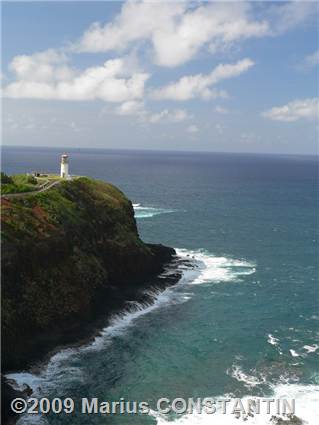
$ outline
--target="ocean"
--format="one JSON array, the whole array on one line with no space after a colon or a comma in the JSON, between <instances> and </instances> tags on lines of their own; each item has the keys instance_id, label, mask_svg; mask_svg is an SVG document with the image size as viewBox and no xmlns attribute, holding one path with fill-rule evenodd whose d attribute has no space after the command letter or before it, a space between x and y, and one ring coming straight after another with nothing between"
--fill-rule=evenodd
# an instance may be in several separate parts
<instances>
[{"instance_id":1,"label":"ocean","mask_svg":"<svg viewBox=\"0 0 319 425\"><path fill-rule=\"evenodd\" d=\"M318 322L318 159L314 157L271 155L70 149L70 173L77 175L85 175L111 182L124 191L134 204L139 232L144 241L165 244L176 248L179 255L192 261L194 268L185 268L180 282L160 293L153 291L153 303L146 305L134 304L105 322L105 327L94 341L77 347L66 347L53 355L49 361L36 370L17 371L9 375L20 384L27 383L34 389L36 397L71 397L78 403L83 397L96 397L101 400L147 401L152 409L148 414L104 415L81 413L39 416L23 415L17 424L74 424L78 425L119 424L177 424L236 424L244 423L233 415L196 413L162 415L155 412L156 400L163 398L247 398L251 397L294 398L296 402L296 415L313 425L319 423L319 415L316 409L319 397L318 355L319 349ZM3 171L10 174L32 171L58 172L60 152L57 148L2 148ZM269 424L270 415L247 416L247 424Z\"/></svg>"}]
</instances>

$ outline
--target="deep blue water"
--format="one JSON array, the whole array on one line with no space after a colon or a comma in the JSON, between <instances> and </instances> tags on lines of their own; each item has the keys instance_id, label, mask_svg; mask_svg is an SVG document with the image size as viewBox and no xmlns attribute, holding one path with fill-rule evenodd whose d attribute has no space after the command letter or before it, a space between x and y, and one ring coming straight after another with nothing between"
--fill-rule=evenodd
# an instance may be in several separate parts
<instances>
[{"instance_id":1,"label":"deep blue water","mask_svg":"<svg viewBox=\"0 0 319 425\"><path fill-rule=\"evenodd\" d=\"M315 424L314 400L318 398L318 224L318 159L314 157L245 155L237 154L189 153L87 150L70 150L70 173L90 176L111 182L120 187L137 206L136 214L140 235L146 241L166 244L181 249L180 254L193 256L198 268L195 272L186 271L182 282L157 297L153 307L116 317L92 346L63 351L53 358L39 376L26 373L15 376L21 382L30 382L39 388L39 396L86 397L98 397L104 400L119 400L121 396L128 400L148 401L152 405L159 398L223 396L227 393L237 397L271 395L296 397L300 416ZM60 151L54 149L4 148L2 158L4 172L19 173L35 170L58 172ZM165 424L169 418L149 415L104 417L97 415L49 416L44 423L57 424ZM187 415L181 418L170 418L178 424L214 423L206 416ZM239 423L236 418L214 417L215 423ZM265 418L250 418L250 423L268 423ZM24 416L20 423L34 423Z\"/></svg>"}]
</instances>

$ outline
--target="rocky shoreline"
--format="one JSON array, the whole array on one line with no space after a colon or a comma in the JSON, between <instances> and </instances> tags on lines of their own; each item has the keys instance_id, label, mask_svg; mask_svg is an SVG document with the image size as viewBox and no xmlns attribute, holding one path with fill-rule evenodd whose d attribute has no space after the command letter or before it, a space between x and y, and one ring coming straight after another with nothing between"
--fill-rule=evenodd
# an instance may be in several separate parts
<instances>
[{"instance_id":1,"label":"rocky shoreline","mask_svg":"<svg viewBox=\"0 0 319 425\"><path fill-rule=\"evenodd\" d=\"M123 310L128 303L135 301L143 303L152 302L147 294L146 290L156 289L163 290L167 287L176 284L180 278L180 274L173 273L163 279L157 277L173 259L175 255L175 250L161 245L147 245L153 250L162 251L163 255L157 271L146 276L140 281L133 285L129 282L122 283L119 288L114 282L111 287L104 288L98 291L93 301L89 312L81 317L68 318L66 322L50 328L50 333L46 330L35 332L32 336L32 341L23 343L27 345L23 351L24 353L22 359L17 362L5 362L5 366L1 371L8 373L18 370L25 370L33 367L36 363L45 361L45 357L51 357L53 353L60 350L60 348L66 345L81 345L88 342L96 336L102 328L106 326L108 319L113 315Z\"/></svg>"},{"instance_id":2,"label":"rocky shoreline","mask_svg":"<svg viewBox=\"0 0 319 425\"><path fill-rule=\"evenodd\" d=\"M96 317L89 320L85 323L80 322L66 333L62 335L52 335L48 345L41 344L42 351L38 351L36 347L26 362L22 370L38 370L45 366L52 356L64 348L75 347L88 344L93 341L95 337L100 335L102 329L108 326L110 318L115 314L125 311L127 305L134 301L144 304L151 304L155 300L148 294L148 290L163 291L168 287L177 284L182 275L174 267L163 278L158 275L154 276L144 283L133 293L130 287L119 296L114 297L112 306L104 307L96 311ZM33 391L26 383L20 390L2 374L1 381L2 405L2 423L5 425L14 425L19 417L12 412L10 408L10 404L13 399L18 397L26 399L32 395ZM163 263L163 267L168 266L173 262ZM157 247L162 249L162 245ZM39 346L35 343L35 347Z\"/></svg>"},{"instance_id":3,"label":"rocky shoreline","mask_svg":"<svg viewBox=\"0 0 319 425\"><path fill-rule=\"evenodd\" d=\"M130 301L150 302L144 290L156 287L160 289L178 282L179 276L175 273L164 278L156 278L175 257L175 250L158 244L145 244L139 237L131 202L115 187L106 183L86 178L80 178L75 181L65 182L44 193L21 198L3 199L2 206L2 313L2 371L25 370L44 359L63 346L75 344L82 344L104 327L112 314L121 310ZM11 423L10 398L28 396L30 390L26 387L23 393L16 392L2 378L3 423Z\"/></svg>"}]
</instances>

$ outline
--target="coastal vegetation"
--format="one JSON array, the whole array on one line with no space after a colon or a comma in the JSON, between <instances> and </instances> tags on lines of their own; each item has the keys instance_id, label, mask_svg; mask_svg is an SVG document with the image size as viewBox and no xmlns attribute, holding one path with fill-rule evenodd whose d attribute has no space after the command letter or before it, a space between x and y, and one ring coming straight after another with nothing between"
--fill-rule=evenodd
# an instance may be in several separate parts
<instances>
[{"instance_id":1,"label":"coastal vegetation","mask_svg":"<svg viewBox=\"0 0 319 425\"><path fill-rule=\"evenodd\" d=\"M150 283L150 279L160 272L174 254L174 250L160 245L145 244L138 235L132 204L120 190L110 184L84 177L69 181L61 180L58 184L43 192L30 192L28 196L2 197L2 306L3 370L25 368L27 364L42 356L58 344L76 340L81 336L88 324L97 318L100 313L107 314L111 311L122 306L126 300L133 298ZM23 179L4 175L3 184L26 184Z\"/></svg>"},{"instance_id":2,"label":"coastal vegetation","mask_svg":"<svg viewBox=\"0 0 319 425\"><path fill-rule=\"evenodd\" d=\"M9 176L3 172L1 172L1 194L21 193L28 192L36 190L38 183L37 179L34 176L25 174L20 174L12 176Z\"/></svg>"},{"instance_id":3,"label":"coastal vegetation","mask_svg":"<svg viewBox=\"0 0 319 425\"><path fill-rule=\"evenodd\" d=\"M5 196L6 195L14 195L37 191L44 190L62 179L60 176L55 174L20 174L9 176L3 172L1 172L1 194Z\"/></svg>"}]
</instances>

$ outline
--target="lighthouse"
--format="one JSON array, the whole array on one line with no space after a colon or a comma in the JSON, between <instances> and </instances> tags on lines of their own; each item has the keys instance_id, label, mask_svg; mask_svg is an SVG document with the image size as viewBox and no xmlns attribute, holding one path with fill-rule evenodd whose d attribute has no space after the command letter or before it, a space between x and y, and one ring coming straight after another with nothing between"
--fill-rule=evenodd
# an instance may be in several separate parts
<instances>
[{"instance_id":1,"label":"lighthouse","mask_svg":"<svg viewBox=\"0 0 319 425\"><path fill-rule=\"evenodd\" d=\"M68 156L67 154L63 154L61 157L61 166L60 177L65 179L69 179L70 178L69 173L69 169Z\"/></svg>"}]
</instances>

